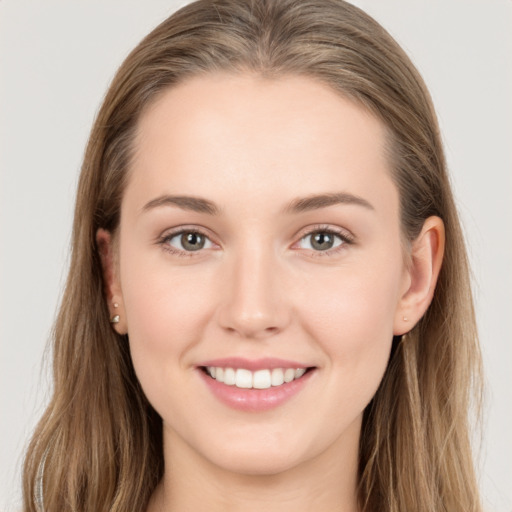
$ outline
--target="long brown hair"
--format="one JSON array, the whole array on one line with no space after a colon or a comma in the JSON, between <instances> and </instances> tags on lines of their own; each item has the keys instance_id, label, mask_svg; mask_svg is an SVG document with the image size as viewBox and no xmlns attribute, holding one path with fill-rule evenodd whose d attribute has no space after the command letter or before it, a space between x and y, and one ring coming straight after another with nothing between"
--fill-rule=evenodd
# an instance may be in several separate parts
<instances>
[{"instance_id":1,"label":"long brown hair","mask_svg":"<svg viewBox=\"0 0 512 512\"><path fill-rule=\"evenodd\" d=\"M469 440L468 411L479 391L480 362L466 253L447 173L436 117L427 89L412 63L390 35L368 15L342 0L200 0L181 9L155 29L132 51L115 76L94 124L85 155L77 196L69 276L53 335L54 395L31 441L24 468L24 511L143 511L164 470L161 420L147 401L134 373L126 339L110 329L95 235L99 227L115 233L119 223L120 205L130 164L135 129L141 112L164 90L191 76L216 71L259 73L269 78L293 74L314 78L363 106L383 121L389 132L389 155L400 196L403 239L413 241L427 216L438 215L444 220L446 235L445 257L432 304L424 316L403 341L396 338L384 380L364 414L360 445L359 488L361 508L365 511L464 512L481 511Z\"/></svg>"}]
</instances>

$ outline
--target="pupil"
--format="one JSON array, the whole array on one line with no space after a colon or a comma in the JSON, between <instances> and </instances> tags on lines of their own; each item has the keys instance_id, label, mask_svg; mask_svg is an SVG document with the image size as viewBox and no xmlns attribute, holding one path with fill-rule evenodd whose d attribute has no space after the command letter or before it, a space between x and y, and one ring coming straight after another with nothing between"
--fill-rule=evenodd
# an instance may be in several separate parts
<instances>
[{"instance_id":1,"label":"pupil","mask_svg":"<svg viewBox=\"0 0 512 512\"><path fill-rule=\"evenodd\" d=\"M326 250L331 248L333 244L333 236L328 233L317 233L313 235L312 245L315 249L320 250Z\"/></svg>"},{"instance_id":2,"label":"pupil","mask_svg":"<svg viewBox=\"0 0 512 512\"><path fill-rule=\"evenodd\" d=\"M204 245L205 241L203 236L198 233L187 233L182 235L182 243L183 247L187 250L194 251L201 249Z\"/></svg>"}]
</instances>

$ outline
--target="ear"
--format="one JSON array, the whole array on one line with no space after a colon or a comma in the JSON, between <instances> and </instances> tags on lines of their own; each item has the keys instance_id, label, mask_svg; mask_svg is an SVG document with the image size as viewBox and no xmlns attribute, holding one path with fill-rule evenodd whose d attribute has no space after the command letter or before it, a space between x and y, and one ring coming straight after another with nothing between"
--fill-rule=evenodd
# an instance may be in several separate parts
<instances>
[{"instance_id":1,"label":"ear","mask_svg":"<svg viewBox=\"0 0 512 512\"><path fill-rule=\"evenodd\" d=\"M103 229L98 229L96 236L96 240L102 267L103 279L105 295L109 311L109 317L112 319L119 315L119 321L111 324L116 332L123 335L127 333L126 317L124 308L122 292L120 284L115 245L110 232Z\"/></svg>"},{"instance_id":2,"label":"ear","mask_svg":"<svg viewBox=\"0 0 512 512\"><path fill-rule=\"evenodd\" d=\"M429 307L433 297L443 258L445 242L444 222L438 216L432 216L425 220L421 233L412 243L409 266L406 272L407 276L397 309L394 324L394 335L400 335L410 331L415 324L419 321Z\"/></svg>"}]
</instances>

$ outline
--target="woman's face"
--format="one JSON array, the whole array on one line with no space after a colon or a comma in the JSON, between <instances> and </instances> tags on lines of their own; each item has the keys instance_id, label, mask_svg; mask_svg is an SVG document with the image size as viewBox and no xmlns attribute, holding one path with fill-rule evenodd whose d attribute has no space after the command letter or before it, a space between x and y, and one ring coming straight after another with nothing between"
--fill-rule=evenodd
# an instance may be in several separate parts
<instances>
[{"instance_id":1,"label":"woman's face","mask_svg":"<svg viewBox=\"0 0 512 512\"><path fill-rule=\"evenodd\" d=\"M385 129L377 119L320 83L301 76L267 80L251 75L211 75L189 80L163 93L141 117L135 144L136 150L122 204L119 238L118 271L111 289L120 306L121 328L127 331L135 369L146 395L163 420L166 451L198 458L216 467L247 474L268 474L287 470L322 457L355 462L363 410L376 392L387 364L393 335L404 331L401 300L411 282L402 255L398 196L385 155Z\"/></svg>"}]
</instances>

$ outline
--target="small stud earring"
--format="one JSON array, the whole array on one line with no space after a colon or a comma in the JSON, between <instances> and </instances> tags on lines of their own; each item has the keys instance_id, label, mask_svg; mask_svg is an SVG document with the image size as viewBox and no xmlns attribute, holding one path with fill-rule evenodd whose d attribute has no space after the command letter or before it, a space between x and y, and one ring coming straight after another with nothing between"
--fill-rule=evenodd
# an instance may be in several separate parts
<instances>
[{"instance_id":1,"label":"small stud earring","mask_svg":"<svg viewBox=\"0 0 512 512\"><path fill-rule=\"evenodd\" d=\"M119 323L120 319L120 315L115 315L110 319L110 323L112 324L116 324Z\"/></svg>"},{"instance_id":2,"label":"small stud earring","mask_svg":"<svg viewBox=\"0 0 512 512\"><path fill-rule=\"evenodd\" d=\"M407 322L408 320L408 318L404 316L403 319L403 321Z\"/></svg>"},{"instance_id":3,"label":"small stud earring","mask_svg":"<svg viewBox=\"0 0 512 512\"><path fill-rule=\"evenodd\" d=\"M118 303L114 303L113 306L114 308L118 308L119 306L119 304Z\"/></svg>"}]
</instances>

